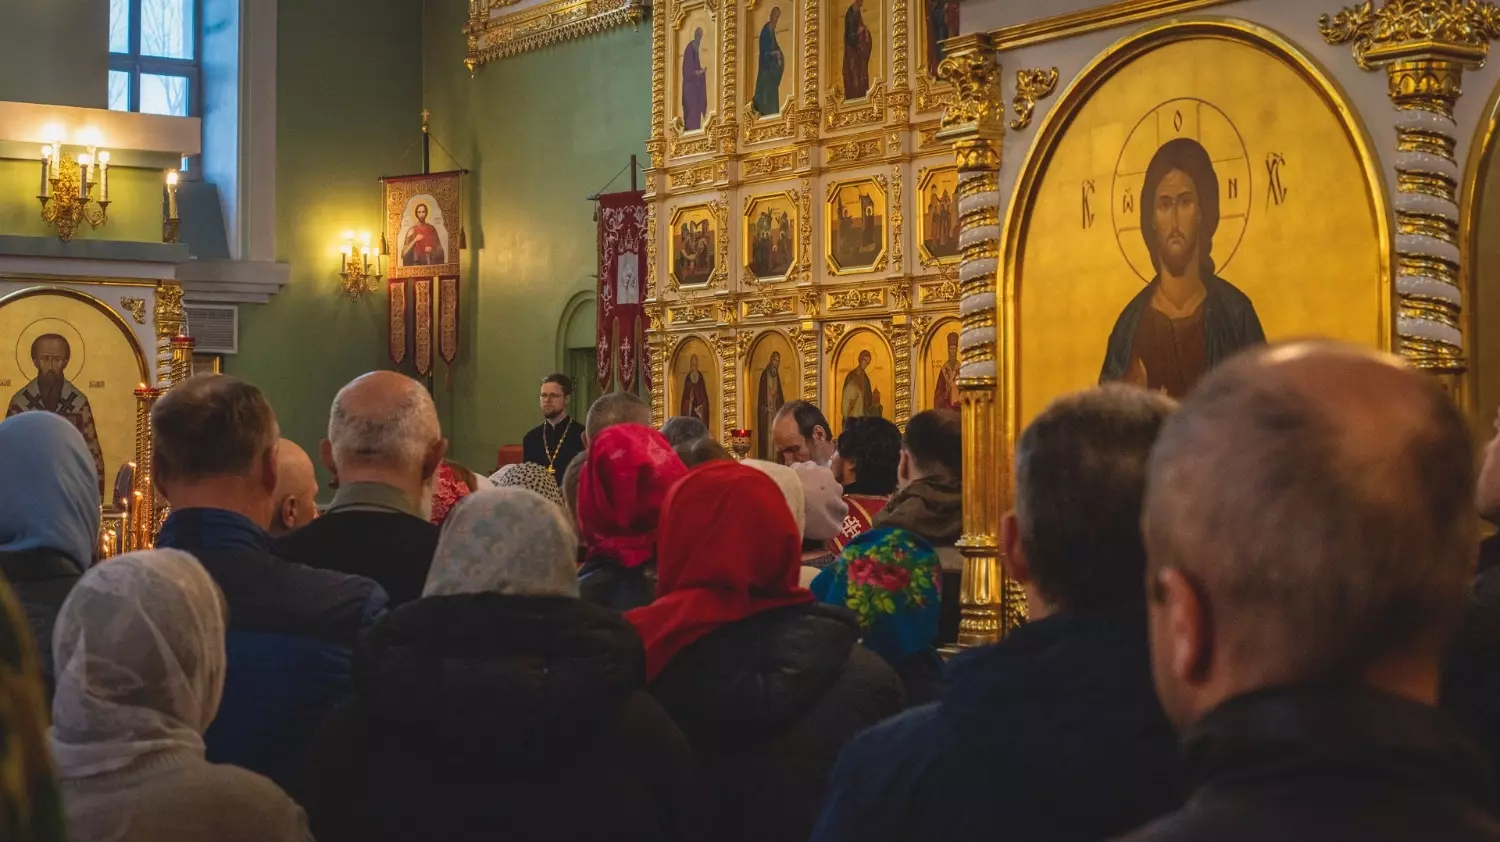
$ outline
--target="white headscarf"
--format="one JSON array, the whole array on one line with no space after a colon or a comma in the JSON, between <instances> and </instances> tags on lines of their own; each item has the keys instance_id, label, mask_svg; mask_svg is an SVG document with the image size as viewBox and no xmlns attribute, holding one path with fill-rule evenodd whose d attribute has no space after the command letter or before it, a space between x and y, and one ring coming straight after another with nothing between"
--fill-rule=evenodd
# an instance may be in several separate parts
<instances>
[{"instance_id":1,"label":"white headscarf","mask_svg":"<svg viewBox=\"0 0 1500 842\"><path fill-rule=\"evenodd\" d=\"M224 600L216 584L192 555L174 549L128 553L91 568L72 589L57 618L53 641L57 678L50 738L61 778L80 778L125 768L145 755L162 751L188 751L202 758L204 751L202 736L218 711L226 672Z\"/></svg>"},{"instance_id":2,"label":"white headscarf","mask_svg":"<svg viewBox=\"0 0 1500 842\"><path fill-rule=\"evenodd\" d=\"M746 459L742 464L760 471L772 479L781 491L792 514L798 530L799 540L806 539L806 501L803 482L792 468L780 464L762 460Z\"/></svg>"},{"instance_id":3,"label":"white headscarf","mask_svg":"<svg viewBox=\"0 0 1500 842\"><path fill-rule=\"evenodd\" d=\"M423 597L487 593L532 596L578 597L579 589L576 569L577 537L562 508L534 492L514 487L484 489L461 500L445 522L423 592Z\"/></svg>"}]
</instances>

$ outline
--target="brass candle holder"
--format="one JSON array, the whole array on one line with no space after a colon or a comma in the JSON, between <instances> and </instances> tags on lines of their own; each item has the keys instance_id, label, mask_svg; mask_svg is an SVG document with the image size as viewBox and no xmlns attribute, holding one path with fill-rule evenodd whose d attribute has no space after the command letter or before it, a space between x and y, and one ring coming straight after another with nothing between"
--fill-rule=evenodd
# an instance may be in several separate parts
<instances>
[{"instance_id":1,"label":"brass candle holder","mask_svg":"<svg viewBox=\"0 0 1500 842\"><path fill-rule=\"evenodd\" d=\"M78 156L76 160L65 155L61 143L43 147L41 191L37 197L41 204L41 219L55 228L61 241L70 241L80 224L87 222L92 229L107 223L109 153L89 147L87 152ZM97 200L92 198L96 185L100 194Z\"/></svg>"}]
</instances>

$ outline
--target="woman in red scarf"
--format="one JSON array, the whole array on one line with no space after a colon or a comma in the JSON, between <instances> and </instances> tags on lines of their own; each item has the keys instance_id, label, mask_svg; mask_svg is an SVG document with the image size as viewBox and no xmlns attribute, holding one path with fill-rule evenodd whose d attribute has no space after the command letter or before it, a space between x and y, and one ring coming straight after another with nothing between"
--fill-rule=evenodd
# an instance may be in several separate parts
<instances>
[{"instance_id":1,"label":"woman in red scarf","mask_svg":"<svg viewBox=\"0 0 1500 842\"><path fill-rule=\"evenodd\" d=\"M656 595L656 562L657 526L664 500L673 484L687 474L687 469L665 438L650 428L631 423L606 428L590 445L579 481L577 505L578 526L587 548L583 565L579 569L580 593L582 600L623 611L650 603Z\"/></svg>"},{"instance_id":2,"label":"woman in red scarf","mask_svg":"<svg viewBox=\"0 0 1500 842\"><path fill-rule=\"evenodd\" d=\"M901 681L884 661L858 645L858 619L844 608L815 603L810 592L799 586L801 543L796 524L777 485L761 472L737 463L718 461L700 465L672 488L662 509L657 558L659 582L657 601L626 614L642 637L651 692L678 723L697 752L711 809L709 839L766 842L808 839L830 771L842 746L858 732L902 710Z\"/></svg>"}]
</instances>

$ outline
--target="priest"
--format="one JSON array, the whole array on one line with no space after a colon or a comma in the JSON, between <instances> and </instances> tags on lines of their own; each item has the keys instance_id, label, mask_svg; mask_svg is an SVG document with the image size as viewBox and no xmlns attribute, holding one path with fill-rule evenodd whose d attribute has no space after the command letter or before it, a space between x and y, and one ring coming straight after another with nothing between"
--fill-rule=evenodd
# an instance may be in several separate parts
<instances>
[{"instance_id":1,"label":"priest","mask_svg":"<svg viewBox=\"0 0 1500 842\"><path fill-rule=\"evenodd\" d=\"M566 406L567 399L573 394L574 386L570 378L561 373L549 375L541 381L539 399L544 422L526 434L523 440L523 455L524 461L542 466L561 485L564 471L576 456L584 450L583 426L569 418Z\"/></svg>"}]
</instances>

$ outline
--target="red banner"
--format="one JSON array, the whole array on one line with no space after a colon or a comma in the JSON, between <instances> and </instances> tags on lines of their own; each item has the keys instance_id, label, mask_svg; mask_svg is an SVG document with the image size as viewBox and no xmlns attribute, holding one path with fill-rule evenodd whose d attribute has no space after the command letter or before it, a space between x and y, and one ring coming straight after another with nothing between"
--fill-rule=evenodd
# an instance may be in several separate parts
<instances>
[{"instance_id":1,"label":"red banner","mask_svg":"<svg viewBox=\"0 0 1500 842\"><path fill-rule=\"evenodd\" d=\"M412 283L414 294L413 325L413 352L415 371L424 378L431 372L433 363L432 320L432 299L435 278L416 278Z\"/></svg>"},{"instance_id":2,"label":"red banner","mask_svg":"<svg viewBox=\"0 0 1500 842\"><path fill-rule=\"evenodd\" d=\"M643 192L638 191L600 194L598 215L599 257L596 340L599 384L606 392L617 372L621 390L632 391L643 360L640 352L643 290L642 286L645 276L645 245L644 238L646 211Z\"/></svg>"},{"instance_id":3,"label":"red banner","mask_svg":"<svg viewBox=\"0 0 1500 842\"><path fill-rule=\"evenodd\" d=\"M388 351L391 362L399 368L405 362L407 355L407 281L403 279L389 279L388 284Z\"/></svg>"}]
</instances>

